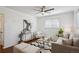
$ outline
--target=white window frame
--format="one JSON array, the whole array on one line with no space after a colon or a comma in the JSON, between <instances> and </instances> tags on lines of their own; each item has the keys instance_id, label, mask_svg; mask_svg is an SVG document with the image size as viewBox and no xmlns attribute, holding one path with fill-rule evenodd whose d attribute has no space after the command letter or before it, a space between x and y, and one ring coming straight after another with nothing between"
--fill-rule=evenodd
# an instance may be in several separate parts
<instances>
[{"instance_id":1,"label":"white window frame","mask_svg":"<svg viewBox=\"0 0 79 59\"><path fill-rule=\"evenodd\" d=\"M46 20L45 23L45 28L59 28L59 23L58 19L52 19L50 20Z\"/></svg>"}]
</instances>

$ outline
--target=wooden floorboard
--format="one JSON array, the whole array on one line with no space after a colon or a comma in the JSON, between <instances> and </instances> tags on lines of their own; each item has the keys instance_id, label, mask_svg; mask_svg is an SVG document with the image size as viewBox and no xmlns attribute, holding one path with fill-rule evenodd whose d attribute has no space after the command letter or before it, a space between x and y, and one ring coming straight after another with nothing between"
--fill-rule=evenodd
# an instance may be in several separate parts
<instances>
[{"instance_id":1,"label":"wooden floorboard","mask_svg":"<svg viewBox=\"0 0 79 59\"><path fill-rule=\"evenodd\" d=\"M3 49L1 45L0 47L0 53L13 53L13 47L8 47L10 48Z\"/></svg>"},{"instance_id":2,"label":"wooden floorboard","mask_svg":"<svg viewBox=\"0 0 79 59\"><path fill-rule=\"evenodd\" d=\"M13 53L13 47L8 47L10 48L3 49L3 53Z\"/></svg>"}]
</instances>

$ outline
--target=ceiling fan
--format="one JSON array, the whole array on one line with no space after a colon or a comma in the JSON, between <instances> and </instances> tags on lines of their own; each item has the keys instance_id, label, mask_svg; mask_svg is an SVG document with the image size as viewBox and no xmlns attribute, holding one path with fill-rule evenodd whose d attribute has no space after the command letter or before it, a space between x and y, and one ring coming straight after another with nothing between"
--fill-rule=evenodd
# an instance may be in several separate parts
<instances>
[{"instance_id":1,"label":"ceiling fan","mask_svg":"<svg viewBox=\"0 0 79 59\"><path fill-rule=\"evenodd\" d=\"M46 13L50 11L54 10L54 8L47 9L46 6L42 6L39 10L35 9L33 9L40 12L38 13L42 13L43 16L45 12Z\"/></svg>"}]
</instances>

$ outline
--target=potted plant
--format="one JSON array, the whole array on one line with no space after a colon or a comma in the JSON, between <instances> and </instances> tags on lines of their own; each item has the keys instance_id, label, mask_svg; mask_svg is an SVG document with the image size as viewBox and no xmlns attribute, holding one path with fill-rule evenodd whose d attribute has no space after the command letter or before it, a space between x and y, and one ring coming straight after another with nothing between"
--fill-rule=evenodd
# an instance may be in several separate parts
<instances>
[{"instance_id":1,"label":"potted plant","mask_svg":"<svg viewBox=\"0 0 79 59\"><path fill-rule=\"evenodd\" d=\"M60 28L58 32L58 37L63 37L63 32L64 32L63 28Z\"/></svg>"}]
</instances>

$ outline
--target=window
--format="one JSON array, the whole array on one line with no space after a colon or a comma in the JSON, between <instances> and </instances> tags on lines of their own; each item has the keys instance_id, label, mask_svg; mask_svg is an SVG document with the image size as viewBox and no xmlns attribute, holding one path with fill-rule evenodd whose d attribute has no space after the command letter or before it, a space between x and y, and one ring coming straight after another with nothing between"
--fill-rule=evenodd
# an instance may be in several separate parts
<instances>
[{"instance_id":1,"label":"window","mask_svg":"<svg viewBox=\"0 0 79 59\"><path fill-rule=\"evenodd\" d=\"M45 28L59 28L59 21L56 19L52 20L46 20L45 23Z\"/></svg>"}]
</instances>

